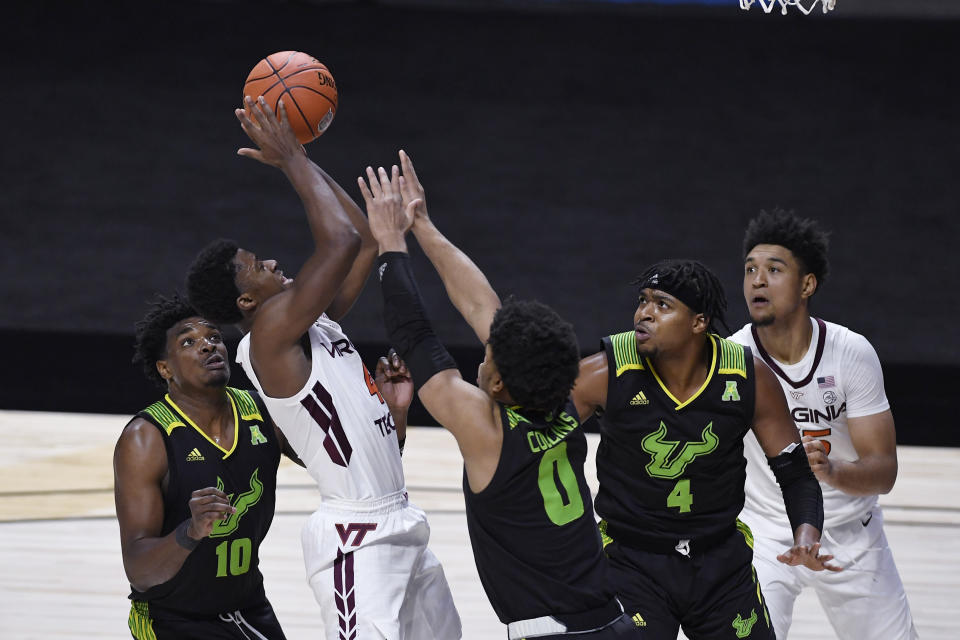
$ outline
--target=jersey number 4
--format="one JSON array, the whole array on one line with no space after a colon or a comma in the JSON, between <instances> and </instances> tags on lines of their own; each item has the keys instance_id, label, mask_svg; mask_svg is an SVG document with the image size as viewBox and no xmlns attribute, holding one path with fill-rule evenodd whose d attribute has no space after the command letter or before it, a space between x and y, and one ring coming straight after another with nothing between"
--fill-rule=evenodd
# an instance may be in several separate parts
<instances>
[{"instance_id":1,"label":"jersey number 4","mask_svg":"<svg viewBox=\"0 0 960 640\"><path fill-rule=\"evenodd\" d=\"M559 527L577 519L584 514L584 505L575 473L567 457L567 442L562 442L544 453L539 466L538 485L543 498L545 511L550 521Z\"/></svg>"}]
</instances>

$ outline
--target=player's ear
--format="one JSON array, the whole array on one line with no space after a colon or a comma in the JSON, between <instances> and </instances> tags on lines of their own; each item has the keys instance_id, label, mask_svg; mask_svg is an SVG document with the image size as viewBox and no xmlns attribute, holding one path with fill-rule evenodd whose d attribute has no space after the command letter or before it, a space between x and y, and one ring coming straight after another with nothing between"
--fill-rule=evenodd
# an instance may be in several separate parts
<instances>
[{"instance_id":1,"label":"player's ear","mask_svg":"<svg viewBox=\"0 0 960 640\"><path fill-rule=\"evenodd\" d=\"M692 328L694 334L698 334L706 332L709 326L709 319L705 315L701 313L694 314Z\"/></svg>"},{"instance_id":2,"label":"player's ear","mask_svg":"<svg viewBox=\"0 0 960 640\"><path fill-rule=\"evenodd\" d=\"M155 364L157 370L161 377L169 383L173 376L173 373L169 367L166 360L158 360Z\"/></svg>"},{"instance_id":3,"label":"player's ear","mask_svg":"<svg viewBox=\"0 0 960 640\"><path fill-rule=\"evenodd\" d=\"M239 310L246 315L248 315L254 311L257 305L257 301L246 291L237 297L236 304Z\"/></svg>"},{"instance_id":4,"label":"player's ear","mask_svg":"<svg viewBox=\"0 0 960 640\"><path fill-rule=\"evenodd\" d=\"M801 280L801 299L809 299L815 292L818 286L818 281L814 273L807 273Z\"/></svg>"}]
</instances>

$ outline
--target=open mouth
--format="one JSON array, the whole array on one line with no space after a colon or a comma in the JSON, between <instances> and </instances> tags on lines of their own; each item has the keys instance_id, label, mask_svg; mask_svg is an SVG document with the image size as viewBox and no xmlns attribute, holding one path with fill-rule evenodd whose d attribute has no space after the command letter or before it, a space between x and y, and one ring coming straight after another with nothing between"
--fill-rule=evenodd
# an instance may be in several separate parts
<instances>
[{"instance_id":1,"label":"open mouth","mask_svg":"<svg viewBox=\"0 0 960 640\"><path fill-rule=\"evenodd\" d=\"M224 368L226 363L223 357L219 354L215 354L205 360L203 364L204 367L210 369L220 369Z\"/></svg>"}]
</instances>

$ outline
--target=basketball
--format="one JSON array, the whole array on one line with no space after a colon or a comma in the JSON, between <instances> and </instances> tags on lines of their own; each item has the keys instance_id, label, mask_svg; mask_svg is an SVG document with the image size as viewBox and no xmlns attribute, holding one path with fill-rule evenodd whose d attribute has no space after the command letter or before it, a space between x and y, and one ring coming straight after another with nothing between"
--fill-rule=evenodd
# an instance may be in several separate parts
<instances>
[{"instance_id":1,"label":"basketball","mask_svg":"<svg viewBox=\"0 0 960 640\"><path fill-rule=\"evenodd\" d=\"M333 78L327 67L308 54L292 51L285 51L272 54L257 63L248 75L244 87L243 96L251 96L255 101L261 94L279 118L278 102L282 97L288 118L299 142L305 144L319 137L330 124L337 110L338 92Z\"/></svg>"}]
</instances>

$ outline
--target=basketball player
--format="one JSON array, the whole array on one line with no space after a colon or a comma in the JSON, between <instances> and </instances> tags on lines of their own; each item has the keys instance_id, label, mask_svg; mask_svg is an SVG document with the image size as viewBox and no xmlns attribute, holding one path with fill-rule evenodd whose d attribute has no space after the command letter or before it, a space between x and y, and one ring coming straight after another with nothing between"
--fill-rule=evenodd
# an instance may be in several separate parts
<instances>
[{"instance_id":1,"label":"basketball player","mask_svg":"<svg viewBox=\"0 0 960 640\"><path fill-rule=\"evenodd\" d=\"M237 360L262 396L267 407L320 489L322 504L304 526L302 538L307 577L320 606L327 639L374 638L460 638L460 623L441 565L427 548L429 529L424 512L409 503L405 489L398 437L398 425L356 350L337 323L359 295L377 252L363 213L338 186L310 161L296 140L281 105L279 120L263 100L245 99L255 121L242 110L235 111L244 131L260 149L240 149L239 154L282 169L304 204L315 247L294 281L284 276L274 260L263 260L230 242L217 241L202 251L189 271L188 287L192 301L210 318L238 325L245 335L238 346Z\"/></svg>"},{"instance_id":2,"label":"basketball player","mask_svg":"<svg viewBox=\"0 0 960 640\"><path fill-rule=\"evenodd\" d=\"M137 640L285 638L264 590L257 553L274 515L276 475L281 449L290 454L283 436L275 428L257 393L227 387L230 371L227 353L218 327L202 317L181 298L159 298L137 328L135 361L141 363L148 378L167 391L163 398L142 411L123 429L114 454L115 495L124 567L132 587L129 629Z\"/></svg>"},{"instance_id":3,"label":"basketball player","mask_svg":"<svg viewBox=\"0 0 960 640\"><path fill-rule=\"evenodd\" d=\"M427 215L424 193L409 158L400 151L403 176L367 170L368 185L359 179L372 231L380 245L380 273L388 335L410 367L421 401L434 417L454 435L464 458L463 487L469 533L481 582L495 612L508 627L508 638L621 638L634 633L632 621L624 613L607 578L607 570L583 469L587 449L585 437L568 396L578 371L579 352L573 328L543 303L509 300L503 305L477 266L439 232ZM404 235L412 224L417 239L442 278L450 298L487 348L476 386L464 381L447 351L432 332L411 269Z\"/></svg>"},{"instance_id":4,"label":"basketball player","mask_svg":"<svg viewBox=\"0 0 960 640\"><path fill-rule=\"evenodd\" d=\"M743 291L751 321L731 338L750 347L772 369L785 393L811 466L823 489L825 518L824 541L844 573L810 573L773 561L777 551L789 537L789 524L782 509L774 479L763 463L760 445L751 435L744 441L747 464L746 502L742 516L755 534L756 568L776 631L784 638L790 628L794 601L804 587L813 587L839 639L873 638L904 640L917 637L904 589L884 533L877 495L891 491L897 475L895 424L885 395L880 361L865 337L839 325L810 317L809 303L828 273L827 234L814 222L777 209L754 218L746 229L743 246L745 261Z\"/></svg>"},{"instance_id":5,"label":"basketball player","mask_svg":"<svg viewBox=\"0 0 960 640\"><path fill-rule=\"evenodd\" d=\"M636 623L650 638L675 640L680 626L691 640L730 638L775 638L752 567L752 536L737 518L744 501L743 437L753 429L782 490L794 538L780 550L778 561L819 571L829 567L830 557L818 554L822 513L821 494L773 374L744 347L716 336L714 327L722 325L726 303L720 282L704 265L692 260L666 260L652 265L638 278L639 298L633 330L602 339L603 351L584 359L573 394L581 419L601 410L601 441L596 460L600 487L596 501L613 583Z\"/></svg>"}]
</instances>

